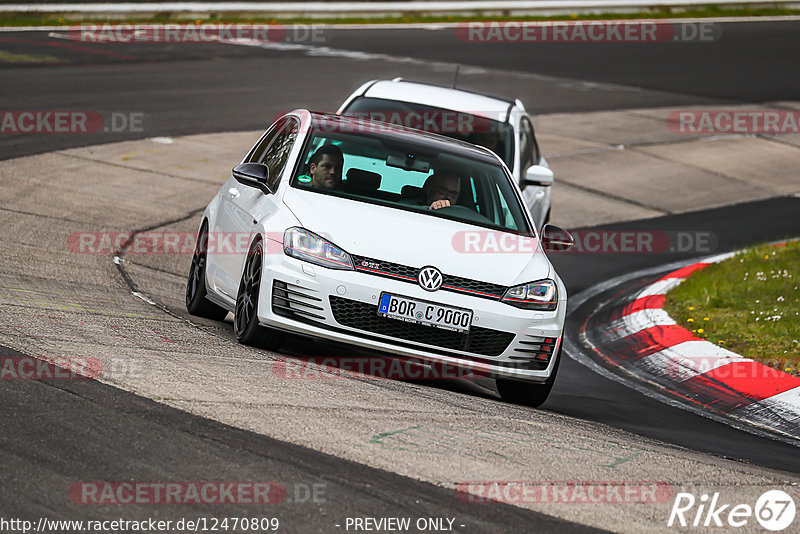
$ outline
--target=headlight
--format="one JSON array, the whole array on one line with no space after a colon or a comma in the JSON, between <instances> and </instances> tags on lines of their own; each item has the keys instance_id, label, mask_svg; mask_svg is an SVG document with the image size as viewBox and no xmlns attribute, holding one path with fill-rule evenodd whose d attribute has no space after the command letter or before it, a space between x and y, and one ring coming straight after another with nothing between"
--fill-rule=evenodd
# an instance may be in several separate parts
<instances>
[{"instance_id":1,"label":"headlight","mask_svg":"<svg viewBox=\"0 0 800 534\"><path fill-rule=\"evenodd\" d=\"M355 269L350 255L330 242L303 228L294 227L286 230L284 234L284 251L286 255L315 264L333 269L348 270Z\"/></svg>"},{"instance_id":2,"label":"headlight","mask_svg":"<svg viewBox=\"0 0 800 534\"><path fill-rule=\"evenodd\" d=\"M557 288L555 283L551 278L537 281L516 286L508 289L502 299L503 302L516 307L529 310L548 311L552 311L556 309L558 302Z\"/></svg>"}]
</instances>

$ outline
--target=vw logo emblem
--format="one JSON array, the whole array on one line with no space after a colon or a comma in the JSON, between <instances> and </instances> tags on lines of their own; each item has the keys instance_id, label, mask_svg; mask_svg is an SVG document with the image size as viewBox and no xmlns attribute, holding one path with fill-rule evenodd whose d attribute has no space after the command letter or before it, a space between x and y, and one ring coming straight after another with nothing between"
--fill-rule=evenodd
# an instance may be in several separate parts
<instances>
[{"instance_id":1,"label":"vw logo emblem","mask_svg":"<svg viewBox=\"0 0 800 534\"><path fill-rule=\"evenodd\" d=\"M442 273L435 267L428 266L421 269L418 276L418 281L420 286L427 291L436 291L441 287L443 280Z\"/></svg>"}]
</instances>

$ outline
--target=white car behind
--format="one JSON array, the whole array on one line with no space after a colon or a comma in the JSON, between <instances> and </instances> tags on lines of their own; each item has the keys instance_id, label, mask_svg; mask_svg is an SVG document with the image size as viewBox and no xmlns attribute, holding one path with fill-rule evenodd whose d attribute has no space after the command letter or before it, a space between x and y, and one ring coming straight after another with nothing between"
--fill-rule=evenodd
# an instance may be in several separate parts
<instances>
[{"instance_id":1,"label":"white car behind","mask_svg":"<svg viewBox=\"0 0 800 534\"><path fill-rule=\"evenodd\" d=\"M541 229L550 219L551 205L551 187L555 177L539 148L531 118L520 99L514 100L473 91L396 78L392 80L375 80L365 83L350 95L339 108L338 113L387 122L438 133L493 149L508 167L521 190L526 204L537 227ZM463 127L468 123L472 124L472 129Z\"/></svg>"}]
</instances>

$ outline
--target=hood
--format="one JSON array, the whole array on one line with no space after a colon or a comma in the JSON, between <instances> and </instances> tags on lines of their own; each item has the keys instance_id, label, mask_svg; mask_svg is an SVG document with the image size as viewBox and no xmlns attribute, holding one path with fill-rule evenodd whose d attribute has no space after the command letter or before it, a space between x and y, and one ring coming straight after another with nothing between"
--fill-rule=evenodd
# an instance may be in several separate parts
<instances>
[{"instance_id":1,"label":"hood","mask_svg":"<svg viewBox=\"0 0 800 534\"><path fill-rule=\"evenodd\" d=\"M416 267L431 265L448 274L508 286L551 277L551 265L544 253L539 249L538 239L525 238L443 218L312 192L289 188L283 198L283 202L293 213L303 227L329 240L350 254Z\"/></svg>"}]
</instances>

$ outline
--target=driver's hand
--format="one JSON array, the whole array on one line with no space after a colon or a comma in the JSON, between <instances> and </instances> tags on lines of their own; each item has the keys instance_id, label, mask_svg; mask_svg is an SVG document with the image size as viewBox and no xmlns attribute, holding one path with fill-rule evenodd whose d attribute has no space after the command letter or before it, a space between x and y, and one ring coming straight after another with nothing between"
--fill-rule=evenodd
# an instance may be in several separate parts
<instances>
[{"instance_id":1,"label":"driver's hand","mask_svg":"<svg viewBox=\"0 0 800 534\"><path fill-rule=\"evenodd\" d=\"M441 199L443 200L437 200L432 203L428 209L435 210L446 207L450 207L451 205L450 201L446 199Z\"/></svg>"}]
</instances>

